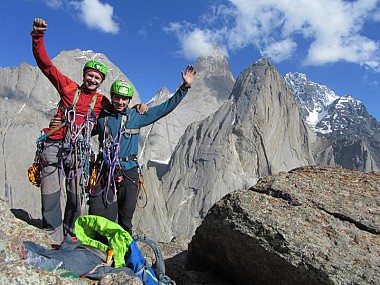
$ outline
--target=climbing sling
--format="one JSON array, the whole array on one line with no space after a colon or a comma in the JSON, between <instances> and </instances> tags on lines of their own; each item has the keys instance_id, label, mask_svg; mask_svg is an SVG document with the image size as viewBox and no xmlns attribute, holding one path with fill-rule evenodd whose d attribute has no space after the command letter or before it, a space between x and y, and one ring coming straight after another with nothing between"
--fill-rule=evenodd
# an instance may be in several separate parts
<instances>
[{"instance_id":1,"label":"climbing sling","mask_svg":"<svg viewBox=\"0 0 380 285\"><path fill-rule=\"evenodd\" d=\"M68 109L64 107L61 100L58 107L64 112L68 127L64 142L64 151L61 160L61 169L68 167L75 170L74 171L71 176L67 176L63 171L65 177L68 181L75 179L76 183L76 193L80 200L78 204L85 206L83 210L86 214L87 210L86 194L88 185L91 177L93 164L95 159L95 153L90 141L92 130L96 122L96 116L93 110L97 99L97 94L94 95L91 102L88 110L85 115L77 114L76 111L76 105L78 101L81 90L78 88L72 104ZM85 121L80 125L76 125L76 116L83 116ZM69 164L71 157L74 161Z\"/></svg>"},{"instance_id":2,"label":"climbing sling","mask_svg":"<svg viewBox=\"0 0 380 285\"><path fill-rule=\"evenodd\" d=\"M41 162L41 155L45 143L49 136L53 134L69 124L64 145L66 152L66 158L74 148L75 160L75 168L77 173L78 168L83 168L81 172L81 176L78 180L77 189L82 188L82 192L89 185L92 170L91 167L91 162L93 162L95 156L90 141L91 131L95 123L95 115L93 111L97 97L96 93L93 97L88 111L85 117L84 123L80 126L75 126L76 106L81 91L78 86L72 105L68 108L66 108L61 100L58 104L58 108L64 113L65 121L52 129L38 138L36 142L37 146L33 164L28 169L28 179L35 186L40 187L41 181L41 171L42 167ZM62 156L61 161L61 168L64 169L63 161L66 159ZM65 177L68 179L72 179L76 176L71 177Z\"/></svg>"},{"instance_id":3,"label":"climbing sling","mask_svg":"<svg viewBox=\"0 0 380 285\"><path fill-rule=\"evenodd\" d=\"M120 162L134 161L137 163L139 170L139 178L136 182L138 190L138 198L145 197L143 207L138 203L138 207L142 208L146 206L146 191L145 186L143 183L142 171L136 156L119 157L120 144L122 136L128 137L132 135L139 134L140 130L139 128L127 128L128 116L127 114L122 114L119 130L115 136L112 135L108 122L109 118L108 116L104 118L104 141L101 143L96 170L93 170L91 180L91 187L89 187L89 193L92 194L95 187L100 181L104 174L107 178L105 186L100 192L95 195L99 195L104 192L108 204L114 203L117 195L113 195L114 199L113 201L108 201L108 191L112 191L116 194L116 181L114 176L117 169L121 168ZM143 192L141 192L141 187L143 187Z\"/></svg>"}]
</instances>

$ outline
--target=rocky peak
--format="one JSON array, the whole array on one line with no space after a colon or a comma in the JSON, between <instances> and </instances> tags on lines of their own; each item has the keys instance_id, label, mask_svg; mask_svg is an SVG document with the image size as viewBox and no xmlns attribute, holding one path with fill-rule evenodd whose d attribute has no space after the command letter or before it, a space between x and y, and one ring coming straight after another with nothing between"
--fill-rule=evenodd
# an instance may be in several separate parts
<instances>
[{"instance_id":1,"label":"rocky peak","mask_svg":"<svg viewBox=\"0 0 380 285\"><path fill-rule=\"evenodd\" d=\"M285 80L289 85L293 91L294 95L303 115L308 123L313 130L315 127L326 115L330 105L340 98L331 90L327 87L308 80L305 74L297 73L286 73Z\"/></svg>"},{"instance_id":2,"label":"rocky peak","mask_svg":"<svg viewBox=\"0 0 380 285\"><path fill-rule=\"evenodd\" d=\"M197 72L197 76L188 92L186 96L177 108L171 113L147 128L142 132L140 144L145 150L141 155L141 163L150 166L156 165L157 162L167 164L180 138L188 125L195 121L202 120L211 114L229 97L235 81L232 75L227 59L221 56L210 56L198 59L195 65ZM152 101L153 105L159 104L169 97L170 95L167 89L161 89L156 95L154 100ZM159 97L163 99L156 100Z\"/></svg>"},{"instance_id":3,"label":"rocky peak","mask_svg":"<svg viewBox=\"0 0 380 285\"><path fill-rule=\"evenodd\" d=\"M318 136L327 139L332 146L333 150L332 156L333 156L336 164L347 168L365 171L371 171L380 169L379 145L380 139L380 123L375 120L367 111L363 103L349 95L345 96L338 96L331 90L325 86L308 80L304 74L294 73L288 73L284 78L293 91L297 103L301 111L303 117Z\"/></svg>"},{"instance_id":4,"label":"rocky peak","mask_svg":"<svg viewBox=\"0 0 380 285\"><path fill-rule=\"evenodd\" d=\"M310 141L314 139L312 135L301 118L293 96L284 80L268 59L265 58L248 67L239 75L230 97L215 113L200 122L196 122L189 126L177 147L170 164L170 169L176 169L163 177L163 184L162 188L168 198L167 205L168 213L171 213L170 221L175 235L191 236L210 207L224 195L233 190L248 184L252 184L261 176L303 165L313 164Z\"/></svg>"}]
</instances>

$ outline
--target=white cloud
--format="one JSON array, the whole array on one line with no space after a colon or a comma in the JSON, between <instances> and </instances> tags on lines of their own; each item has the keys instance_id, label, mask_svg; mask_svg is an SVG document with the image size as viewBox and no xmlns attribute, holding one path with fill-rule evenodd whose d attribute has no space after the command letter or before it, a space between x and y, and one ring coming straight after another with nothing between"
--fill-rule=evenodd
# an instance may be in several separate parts
<instances>
[{"instance_id":1,"label":"white cloud","mask_svg":"<svg viewBox=\"0 0 380 285\"><path fill-rule=\"evenodd\" d=\"M57 9L62 7L63 5L63 1L61 0L45 0L46 5L50 7L50 8Z\"/></svg>"},{"instance_id":2,"label":"white cloud","mask_svg":"<svg viewBox=\"0 0 380 285\"><path fill-rule=\"evenodd\" d=\"M182 48L180 54L187 59L192 59L203 56L214 55L227 55L227 51L221 47L217 45L220 37L220 32L214 34L214 31L206 30L201 30L196 28L192 25L188 23L172 23L164 29L167 32L175 33L180 42Z\"/></svg>"},{"instance_id":3,"label":"white cloud","mask_svg":"<svg viewBox=\"0 0 380 285\"><path fill-rule=\"evenodd\" d=\"M185 58L189 59L196 58L201 56L214 55L226 55L226 51L222 49L217 47L217 46L208 40L213 37L207 33L210 31L204 31L197 29L193 30L188 36L183 38L183 50Z\"/></svg>"},{"instance_id":4,"label":"white cloud","mask_svg":"<svg viewBox=\"0 0 380 285\"><path fill-rule=\"evenodd\" d=\"M84 0L80 2L72 2L71 4L77 9L80 14L81 20L85 22L88 27L100 30L104 32L115 34L119 33L119 27L117 23L113 19L113 7L107 3L103 4L98 0Z\"/></svg>"},{"instance_id":5,"label":"white cloud","mask_svg":"<svg viewBox=\"0 0 380 285\"><path fill-rule=\"evenodd\" d=\"M359 0L355 1L341 0L320 0L316 1L304 0L230 0L228 5L214 5L210 13L206 15L202 15L201 19L209 19L195 26L188 23L172 23L172 27L176 26L175 32L181 43L183 53L188 56L208 51L210 47L218 46L227 51L231 52L248 47L252 47L277 62L285 60L295 56L303 58L304 63L310 65L321 65L341 61L345 61L367 66L380 72L380 36L370 38L369 34L363 31L366 23L372 21L380 21L380 0Z\"/></svg>"},{"instance_id":6,"label":"white cloud","mask_svg":"<svg viewBox=\"0 0 380 285\"><path fill-rule=\"evenodd\" d=\"M282 41L278 41L274 43L267 46L266 49L261 52L262 55L266 55L270 56L273 61L280 62L289 58L293 54L296 49L297 45L293 40L289 39L285 39Z\"/></svg>"}]
</instances>

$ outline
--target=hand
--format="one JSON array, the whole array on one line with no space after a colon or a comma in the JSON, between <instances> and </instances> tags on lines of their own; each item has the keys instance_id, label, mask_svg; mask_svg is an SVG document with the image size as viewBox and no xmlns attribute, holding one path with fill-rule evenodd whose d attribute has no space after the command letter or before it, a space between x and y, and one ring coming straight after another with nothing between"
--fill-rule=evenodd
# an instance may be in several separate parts
<instances>
[{"instance_id":1,"label":"hand","mask_svg":"<svg viewBox=\"0 0 380 285\"><path fill-rule=\"evenodd\" d=\"M137 112L141 115L145 113L147 110L148 112L149 107L145 104L143 103L141 103L136 105L132 108L135 108Z\"/></svg>"},{"instance_id":2,"label":"hand","mask_svg":"<svg viewBox=\"0 0 380 285\"><path fill-rule=\"evenodd\" d=\"M192 82L195 77L196 73L196 71L193 65L188 65L185 72L184 73L181 69L181 74L183 81L183 86L186 88L190 88Z\"/></svg>"},{"instance_id":3,"label":"hand","mask_svg":"<svg viewBox=\"0 0 380 285\"><path fill-rule=\"evenodd\" d=\"M49 127L52 128L56 127L61 126L62 122L63 124L62 118L58 117L59 116L55 116L50 119Z\"/></svg>"},{"instance_id":4,"label":"hand","mask_svg":"<svg viewBox=\"0 0 380 285\"><path fill-rule=\"evenodd\" d=\"M38 34L44 33L47 29L47 24L45 20L39 18L35 18L33 24L33 33Z\"/></svg>"}]
</instances>

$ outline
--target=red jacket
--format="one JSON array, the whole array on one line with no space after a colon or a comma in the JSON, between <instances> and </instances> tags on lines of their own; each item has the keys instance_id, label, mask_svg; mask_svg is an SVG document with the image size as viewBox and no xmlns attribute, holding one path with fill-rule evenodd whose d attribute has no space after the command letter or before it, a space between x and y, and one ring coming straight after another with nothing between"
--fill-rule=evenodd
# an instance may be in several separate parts
<instances>
[{"instance_id":1,"label":"red jacket","mask_svg":"<svg viewBox=\"0 0 380 285\"><path fill-rule=\"evenodd\" d=\"M97 99L93 110L96 117L98 117L102 109L108 109L112 106L108 99L103 95L95 91L90 91L86 90L75 82L61 73L53 64L46 51L43 38L43 34L35 34L31 33L33 39L32 44L34 57L38 66L43 73L49 80L57 90L61 98L63 104L66 108L70 107L73 103L76 92L80 87L81 91L76 106L76 113L83 116L76 116L75 121L78 126L82 124L84 120L84 117L89 109L94 95L97 94ZM61 128L61 129L50 135L49 138L56 140L63 139L66 133L66 128ZM59 107L57 113L61 117L65 116ZM46 134L52 128L44 128L43 130Z\"/></svg>"}]
</instances>

